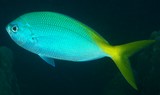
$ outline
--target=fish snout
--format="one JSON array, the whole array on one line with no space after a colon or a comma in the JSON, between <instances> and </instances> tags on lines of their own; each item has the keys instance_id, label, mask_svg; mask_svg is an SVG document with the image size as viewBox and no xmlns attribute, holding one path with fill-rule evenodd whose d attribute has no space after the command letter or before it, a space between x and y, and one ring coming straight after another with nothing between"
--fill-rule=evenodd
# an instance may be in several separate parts
<instances>
[{"instance_id":1,"label":"fish snout","mask_svg":"<svg viewBox=\"0 0 160 95\"><path fill-rule=\"evenodd\" d=\"M8 24L6 27L6 31L10 34L11 30L10 32L10 26Z\"/></svg>"}]
</instances>

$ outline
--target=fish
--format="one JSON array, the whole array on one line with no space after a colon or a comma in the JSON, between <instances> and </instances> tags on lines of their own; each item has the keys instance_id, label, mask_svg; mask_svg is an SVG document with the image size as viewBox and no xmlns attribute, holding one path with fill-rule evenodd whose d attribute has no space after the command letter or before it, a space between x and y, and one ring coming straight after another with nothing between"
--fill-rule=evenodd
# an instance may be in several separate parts
<instances>
[{"instance_id":1,"label":"fish","mask_svg":"<svg viewBox=\"0 0 160 95\"><path fill-rule=\"evenodd\" d=\"M128 43L120 45L112 45L93 29L79 21L69 16L60 13L47 11L40 11L36 12L32 12L21 15L11 22L6 26L6 30L13 41L21 47L39 56L45 61L49 64L55 67L55 64L54 59L64 60L76 62L82 63L81 62L94 60L99 59L104 57L108 57L111 58L116 65L123 76L130 85L136 90L138 90L134 76L129 59L129 57L137 52L142 49L154 43L156 41L154 40L142 40Z\"/></svg>"}]
</instances>

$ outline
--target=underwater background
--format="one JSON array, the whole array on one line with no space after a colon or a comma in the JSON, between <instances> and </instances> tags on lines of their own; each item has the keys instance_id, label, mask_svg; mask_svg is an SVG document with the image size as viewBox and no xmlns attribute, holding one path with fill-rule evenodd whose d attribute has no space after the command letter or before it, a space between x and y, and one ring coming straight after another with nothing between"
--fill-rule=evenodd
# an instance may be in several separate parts
<instances>
[{"instance_id":1,"label":"underwater background","mask_svg":"<svg viewBox=\"0 0 160 95\"><path fill-rule=\"evenodd\" d=\"M158 0L0 0L0 95L160 95L160 51L160 1ZM134 55L130 58L132 66L139 90L140 91L136 91L128 84L119 71L112 60L108 58L104 58L92 61L79 63L59 60L55 60L56 66L55 68L47 64L38 56L27 51L15 44L11 39L5 29L7 24L12 21L19 16L25 13L34 11L50 11L62 13L72 17L84 23L89 26L95 30L107 40L107 41L113 45L116 45L130 42L138 40L151 39L157 39L157 42L153 45L147 48L146 48Z\"/></svg>"}]
</instances>

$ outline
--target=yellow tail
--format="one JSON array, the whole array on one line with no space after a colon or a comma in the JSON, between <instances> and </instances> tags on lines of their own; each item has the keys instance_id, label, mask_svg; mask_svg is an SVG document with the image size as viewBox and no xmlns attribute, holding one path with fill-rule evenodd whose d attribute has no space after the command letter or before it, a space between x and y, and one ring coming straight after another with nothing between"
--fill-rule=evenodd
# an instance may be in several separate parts
<instances>
[{"instance_id":1,"label":"yellow tail","mask_svg":"<svg viewBox=\"0 0 160 95\"><path fill-rule=\"evenodd\" d=\"M92 38L96 43L106 54L110 56L115 63L118 68L126 80L134 89L138 90L133 74L131 66L128 58L135 53L145 47L150 45L151 44L155 42L155 40L145 40L133 42L127 44L115 46L111 46L106 40L93 30L87 27L86 27L88 30L88 32Z\"/></svg>"},{"instance_id":2,"label":"yellow tail","mask_svg":"<svg viewBox=\"0 0 160 95\"><path fill-rule=\"evenodd\" d=\"M130 65L129 59L128 58L135 53L145 47L153 43L154 42L156 41L154 40L141 40L143 41L138 41L122 45L114 46L112 46L107 43L104 44L104 41L100 41L96 43L102 48L102 49L105 53L111 56L112 60L113 60L120 71L129 84L135 89L138 90L133 74L132 69Z\"/></svg>"}]
</instances>

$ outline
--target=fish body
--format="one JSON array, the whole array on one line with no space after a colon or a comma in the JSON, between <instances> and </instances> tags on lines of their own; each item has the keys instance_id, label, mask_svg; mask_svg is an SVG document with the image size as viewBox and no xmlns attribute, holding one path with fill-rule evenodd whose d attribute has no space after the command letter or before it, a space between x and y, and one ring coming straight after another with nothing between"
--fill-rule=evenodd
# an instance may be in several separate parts
<instances>
[{"instance_id":1,"label":"fish body","mask_svg":"<svg viewBox=\"0 0 160 95\"><path fill-rule=\"evenodd\" d=\"M90 33L88 32L94 32L94 30L93 30L79 22L79 21L73 19L69 17L67 17L61 14L48 12L37 12L33 13L29 13L21 16L14 21L8 26L20 25L21 26L17 26L19 30L19 31L23 32L23 35L19 35L17 39L17 35L12 35L12 31L8 33L10 34L12 39L19 45L24 48L36 54L43 56L59 59L74 61L85 61L92 60L104 57L108 55L102 51L102 50L95 42L92 38ZM10 30L9 26L8 29L6 30ZM23 42L19 42L19 40L21 41ZM23 40L26 39L25 41Z\"/></svg>"},{"instance_id":2,"label":"fish body","mask_svg":"<svg viewBox=\"0 0 160 95\"><path fill-rule=\"evenodd\" d=\"M111 45L102 37L94 30L80 22L72 18L65 15L53 12L33 12L22 15L7 25L6 29L12 39L13 40L20 46L27 50L40 56L45 61L53 66L55 66L53 59L57 59L73 61L86 61L98 59L104 57L110 57L115 63L124 77L127 81L134 89L138 89L136 85L128 57L132 55L139 50L153 43L155 41L153 40L146 40L138 41L122 45L113 46Z\"/></svg>"}]
</instances>

